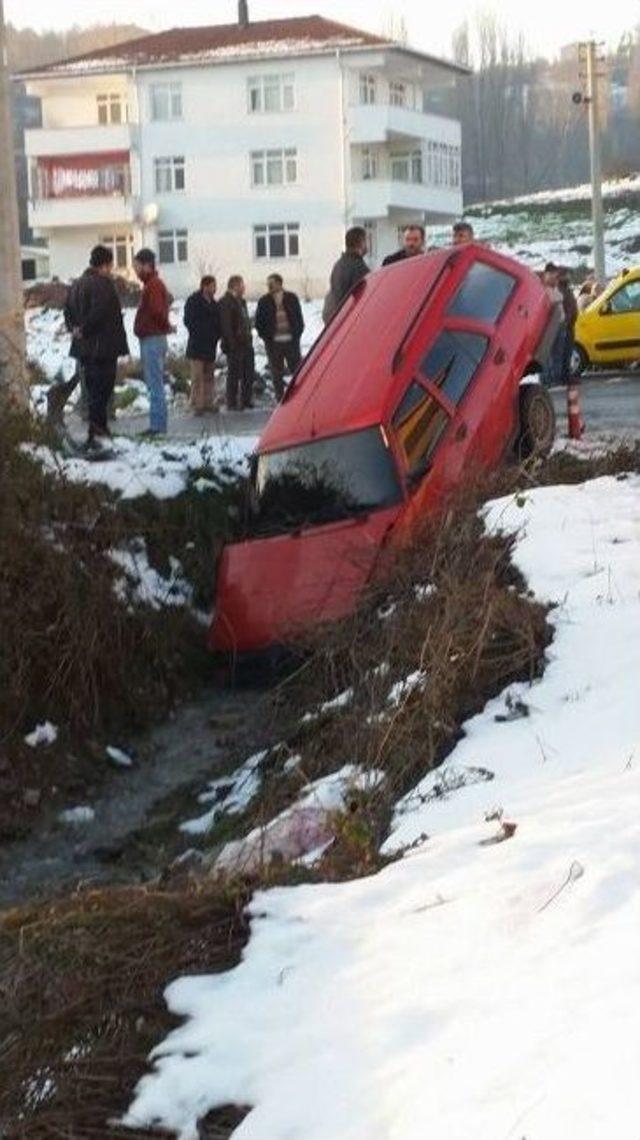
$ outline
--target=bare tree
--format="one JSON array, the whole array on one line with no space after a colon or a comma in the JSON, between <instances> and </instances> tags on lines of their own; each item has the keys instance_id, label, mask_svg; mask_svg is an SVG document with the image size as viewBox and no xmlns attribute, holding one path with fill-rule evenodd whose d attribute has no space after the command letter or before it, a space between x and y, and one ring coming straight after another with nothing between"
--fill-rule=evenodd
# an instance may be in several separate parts
<instances>
[{"instance_id":1,"label":"bare tree","mask_svg":"<svg viewBox=\"0 0 640 1140\"><path fill-rule=\"evenodd\" d=\"M398 14L390 4L385 12L382 24L382 32L389 40L406 46L408 42L408 30L406 20L403 14Z\"/></svg>"},{"instance_id":2,"label":"bare tree","mask_svg":"<svg viewBox=\"0 0 640 1140\"><path fill-rule=\"evenodd\" d=\"M27 401L27 380L25 362L25 346L24 319L18 215L15 174L13 159L13 143L3 5L0 0L0 401L8 397L11 402L24 405Z\"/></svg>"}]
</instances>

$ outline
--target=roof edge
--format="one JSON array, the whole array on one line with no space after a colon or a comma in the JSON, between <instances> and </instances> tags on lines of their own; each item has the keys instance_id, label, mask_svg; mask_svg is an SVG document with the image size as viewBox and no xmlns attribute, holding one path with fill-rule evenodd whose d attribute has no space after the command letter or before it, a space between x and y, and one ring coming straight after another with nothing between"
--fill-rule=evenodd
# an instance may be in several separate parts
<instances>
[{"instance_id":1,"label":"roof edge","mask_svg":"<svg viewBox=\"0 0 640 1140\"><path fill-rule=\"evenodd\" d=\"M369 44L316 47L305 50L303 46L298 50L280 55L276 52L266 57L262 52L248 53L238 58L231 57L208 60L199 60L195 57L185 57L181 59L139 62L105 59L102 67L99 60L92 66L81 68L83 57L77 59L78 65L73 71L65 70L67 65L75 63L75 59L64 60L39 69L16 72L11 77L12 82L20 83L29 80L76 79L82 77L120 72L167 70L210 65L225 66L268 58L269 62L285 58L298 58L366 53L378 51L394 51L442 68L462 76L473 75L473 69L465 65L391 41Z\"/></svg>"}]
</instances>

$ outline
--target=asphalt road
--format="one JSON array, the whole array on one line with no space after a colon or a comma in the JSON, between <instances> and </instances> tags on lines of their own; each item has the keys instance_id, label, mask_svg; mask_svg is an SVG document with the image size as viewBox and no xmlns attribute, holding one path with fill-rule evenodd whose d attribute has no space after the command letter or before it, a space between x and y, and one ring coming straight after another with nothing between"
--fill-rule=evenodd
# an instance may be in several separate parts
<instances>
[{"instance_id":1,"label":"asphalt road","mask_svg":"<svg viewBox=\"0 0 640 1140\"><path fill-rule=\"evenodd\" d=\"M580 387L582 414L586 424L586 436L597 435L614 435L621 438L640 439L640 372L626 373L602 373L583 376ZM566 404L566 389L558 388L551 391L558 420L558 435L566 434L567 427Z\"/></svg>"},{"instance_id":2,"label":"asphalt road","mask_svg":"<svg viewBox=\"0 0 640 1140\"><path fill-rule=\"evenodd\" d=\"M640 371L629 373L600 373L583 376L580 386L583 416L586 422L587 436L611 435L623 438L640 438ZM187 408L170 410L168 437L181 440L192 440L204 435L260 435L271 409L259 406L252 410L241 413L224 411L216 415L208 415L198 418ZM134 435L148 427L148 416L138 414L119 416L114 430ZM562 387L551 390L558 421L558 436L567 435L566 401L566 389ZM86 427L74 413L67 417L72 434L80 440L86 434Z\"/></svg>"}]
</instances>

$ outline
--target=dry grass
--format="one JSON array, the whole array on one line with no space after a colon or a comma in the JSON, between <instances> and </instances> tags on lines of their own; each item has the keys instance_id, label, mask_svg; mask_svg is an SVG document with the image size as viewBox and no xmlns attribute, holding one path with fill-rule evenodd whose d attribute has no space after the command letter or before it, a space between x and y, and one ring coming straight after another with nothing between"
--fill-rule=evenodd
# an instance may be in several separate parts
<instances>
[{"instance_id":1,"label":"dry grass","mask_svg":"<svg viewBox=\"0 0 640 1140\"><path fill-rule=\"evenodd\" d=\"M119 1140L166 1133L123 1130L113 1123L128 1107L135 1084L147 1069L147 1054L175 1022L167 1012L162 995L165 985L175 976L219 972L236 964L248 933L244 914L245 894L185 881L175 888L136 888L82 892L56 902L7 912L0 922L0 992L3 1012L0 1030L0 1135L6 1140ZM231 1106L210 1114L201 1132L203 1138L227 1137L245 1113Z\"/></svg>"},{"instance_id":2,"label":"dry grass","mask_svg":"<svg viewBox=\"0 0 640 1140\"><path fill-rule=\"evenodd\" d=\"M205 632L188 608L135 606L115 590L123 575L108 552L142 540L152 566L168 580L172 574L170 557L179 557L183 572L194 588L196 606L207 607L214 584L215 558L229 522L229 506L235 492L220 485L205 494L193 490L161 503L150 498L122 503L102 487L77 485L48 475L21 450L21 444L38 430L28 423L5 417L0 428L0 785L0 834L14 834L25 785L44 797L48 787L94 764L83 743L111 732L127 733L161 717L174 702L211 677L211 662L205 646ZM40 757L24 744L23 735L45 719L61 727L61 744L67 750L59 765L39 763Z\"/></svg>"},{"instance_id":3,"label":"dry grass","mask_svg":"<svg viewBox=\"0 0 640 1140\"><path fill-rule=\"evenodd\" d=\"M344 815L335 821L339 839L322 865L321 874L329 877L360 874L379 863L378 851L388 829L392 806L430 770L438 766L459 739L462 724L514 680L533 680L543 669L544 652L551 635L546 609L532 600L511 561L512 539L486 536L477 510L487 494L486 484L465 489L444 514L427 522L412 548L402 551L386 569L383 583L373 587L356 613L342 622L317 631L306 647L308 657L296 674L281 683L273 696L285 722L279 738L287 742L264 762L262 791L243 816L223 817L207 838L212 847L266 824L296 799L304 785L349 763L384 773L384 781L371 791L354 795ZM300 720L301 711L321 709L324 703L349 690L352 699L309 720ZM393 686L420 671L425 684L407 688L394 705L388 698ZM292 772L285 769L287 758L299 753L303 760ZM270 868L263 867L260 881L269 881Z\"/></svg>"}]
</instances>

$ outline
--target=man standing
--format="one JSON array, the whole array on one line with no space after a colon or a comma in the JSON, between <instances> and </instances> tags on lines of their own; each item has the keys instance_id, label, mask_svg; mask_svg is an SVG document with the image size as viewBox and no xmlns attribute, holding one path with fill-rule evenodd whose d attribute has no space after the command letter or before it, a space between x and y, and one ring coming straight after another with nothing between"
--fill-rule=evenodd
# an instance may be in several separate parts
<instances>
[{"instance_id":1,"label":"man standing","mask_svg":"<svg viewBox=\"0 0 640 1140\"><path fill-rule=\"evenodd\" d=\"M461 245L471 244L475 239L473 227L470 223L463 221L459 221L454 224L452 228L452 243L454 246Z\"/></svg>"},{"instance_id":2,"label":"man standing","mask_svg":"<svg viewBox=\"0 0 640 1140\"><path fill-rule=\"evenodd\" d=\"M549 388L560 380L565 341L564 308L563 297L559 287L559 269L554 263L548 262L545 267L542 276L542 282L548 297L555 311L555 318L558 323L557 332L552 345L547 362L543 369L542 376L542 382Z\"/></svg>"},{"instance_id":3,"label":"man standing","mask_svg":"<svg viewBox=\"0 0 640 1140\"><path fill-rule=\"evenodd\" d=\"M343 300L359 280L368 274L369 268L364 259L367 252L367 236L364 227L355 226L347 231L345 237L345 251L334 265L331 274L329 291L326 296L323 309L323 320L326 325L340 306Z\"/></svg>"},{"instance_id":4,"label":"man standing","mask_svg":"<svg viewBox=\"0 0 640 1140\"><path fill-rule=\"evenodd\" d=\"M143 286L134 324L134 333L139 339L143 378L148 390L150 402L150 426L146 435L153 437L165 434L167 429L167 410L164 383L165 364L167 351L167 333L174 331L169 321L169 312L172 299L156 270L155 255L151 249L143 248L134 256L134 269Z\"/></svg>"},{"instance_id":5,"label":"man standing","mask_svg":"<svg viewBox=\"0 0 640 1140\"><path fill-rule=\"evenodd\" d=\"M91 250L89 266L78 280L71 287L67 301L66 316L71 327L72 337L70 355L81 362L88 395L89 424L87 446L96 446L101 438L110 437L107 421L108 404L114 390L118 358L129 353L118 294L111 276L114 255L106 246L98 245Z\"/></svg>"},{"instance_id":6,"label":"man standing","mask_svg":"<svg viewBox=\"0 0 640 1140\"><path fill-rule=\"evenodd\" d=\"M419 224L410 224L405 227L403 233L403 247L394 253L389 255L383 259L382 266L387 266L421 254L425 254L425 227Z\"/></svg>"},{"instance_id":7,"label":"man standing","mask_svg":"<svg viewBox=\"0 0 640 1140\"><path fill-rule=\"evenodd\" d=\"M215 295L217 285L215 277L206 274L200 281L200 289L189 296L184 307L184 323L189 333L186 354L191 363L192 382L191 395L191 405L196 415L219 411L219 405L215 397L215 385L214 368L220 331L220 319Z\"/></svg>"},{"instance_id":8,"label":"man standing","mask_svg":"<svg viewBox=\"0 0 640 1140\"><path fill-rule=\"evenodd\" d=\"M563 332L562 353L560 361L560 382L569 383L571 378L571 364L575 343L575 326L578 315L578 304L571 285L569 269L562 269L559 274L558 287L562 297L564 321Z\"/></svg>"},{"instance_id":9,"label":"man standing","mask_svg":"<svg viewBox=\"0 0 640 1140\"><path fill-rule=\"evenodd\" d=\"M257 332L264 342L273 381L275 394L278 401L282 400L285 391L283 375L286 363L292 375L301 362L300 339L305 326L299 299L295 293L284 290L282 275L273 272L267 279L268 293L261 297L256 310L255 325Z\"/></svg>"},{"instance_id":10,"label":"man standing","mask_svg":"<svg viewBox=\"0 0 640 1140\"><path fill-rule=\"evenodd\" d=\"M255 362L251 324L245 299L245 281L240 275L234 275L229 278L226 292L219 304L220 324L223 350L228 361L226 392L227 410L240 410L253 407L252 396L255 371Z\"/></svg>"}]
</instances>

